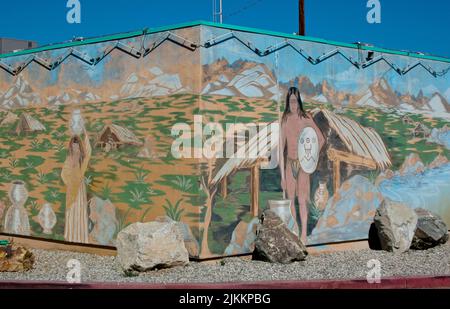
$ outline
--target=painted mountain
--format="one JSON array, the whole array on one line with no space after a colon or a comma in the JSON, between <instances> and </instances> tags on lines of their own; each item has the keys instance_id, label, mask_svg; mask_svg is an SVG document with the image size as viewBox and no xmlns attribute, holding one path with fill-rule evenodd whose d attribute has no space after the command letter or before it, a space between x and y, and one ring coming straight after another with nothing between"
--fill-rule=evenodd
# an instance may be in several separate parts
<instances>
[{"instance_id":1,"label":"painted mountain","mask_svg":"<svg viewBox=\"0 0 450 309\"><path fill-rule=\"evenodd\" d=\"M405 111L414 112L446 113L450 113L450 105L445 97L437 92L430 97L424 96L421 90L417 96L409 94L400 94L395 92L386 80L382 78L375 81L364 91L360 93L350 93L336 90L329 82L325 80L319 84L315 85L310 81L308 77L303 76L294 80L293 84L298 86L304 97L315 103L330 103L345 106L372 107L382 109L393 108Z\"/></svg>"},{"instance_id":2,"label":"painted mountain","mask_svg":"<svg viewBox=\"0 0 450 309\"><path fill-rule=\"evenodd\" d=\"M446 99L443 96L436 92L430 97L425 97L421 90L417 96L415 96L408 94L403 95L395 93L385 79L380 79L374 82L365 93L356 101L355 105L360 106L370 106L378 108L386 107L397 108L402 110L414 112L415 111L427 111L437 113L446 113L450 112L450 106Z\"/></svg>"},{"instance_id":3,"label":"painted mountain","mask_svg":"<svg viewBox=\"0 0 450 309\"><path fill-rule=\"evenodd\" d=\"M259 98L269 98L274 100L278 99L279 89L274 74L264 65L251 62L237 61L230 65L227 60L222 59L212 64L203 66L204 73L203 82L203 89L201 94L250 97Z\"/></svg>"},{"instance_id":4,"label":"painted mountain","mask_svg":"<svg viewBox=\"0 0 450 309\"><path fill-rule=\"evenodd\" d=\"M21 108L26 107L30 105L41 105L42 101L41 97L35 92L33 90L29 83L20 76L19 76L9 89L2 95L0 97L0 107L6 109Z\"/></svg>"},{"instance_id":5,"label":"painted mountain","mask_svg":"<svg viewBox=\"0 0 450 309\"><path fill-rule=\"evenodd\" d=\"M299 76L289 82L277 84L277 80L273 72L269 69L264 64L246 61L237 61L230 64L223 58L214 63L203 66L204 72L202 94L264 98L275 100L279 98L283 101L283 96L291 85L298 87L304 99L313 103L324 104L328 103L341 106L371 107L384 110L393 109L406 112L432 114L436 116L450 117L450 105L446 97L450 95L450 89L447 94L441 95L436 88L434 94L426 97L421 89L416 96L406 93L402 94L395 91L386 79L382 78L376 80L367 87L353 93L339 90L328 79L315 84L306 76Z\"/></svg>"},{"instance_id":6,"label":"painted mountain","mask_svg":"<svg viewBox=\"0 0 450 309\"><path fill-rule=\"evenodd\" d=\"M153 67L142 75L135 73L131 73L124 82L112 83L107 91L93 87L82 86L78 87L74 82L67 88L48 87L44 91L40 87L31 85L22 75L16 78L15 82L5 91L0 93L0 109L8 110L33 106L40 106L55 107L63 105L86 103L103 101L107 99L112 100L145 97L164 96L179 93L193 92L189 87L183 87L181 80L178 74L170 74L164 73L159 67Z\"/></svg>"},{"instance_id":7,"label":"painted mountain","mask_svg":"<svg viewBox=\"0 0 450 309\"><path fill-rule=\"evenodd\" d=\"M130 74L126 81L122 86L117 94L112 96L113 99L122 98L151 97L154 96L162 96L186 92L192 92L192 90L187 87L183 87L179 74L166 74L158 67L153 67L148 70L147 76L141 76L135 73Z\"/></svg>"}]
</instances>

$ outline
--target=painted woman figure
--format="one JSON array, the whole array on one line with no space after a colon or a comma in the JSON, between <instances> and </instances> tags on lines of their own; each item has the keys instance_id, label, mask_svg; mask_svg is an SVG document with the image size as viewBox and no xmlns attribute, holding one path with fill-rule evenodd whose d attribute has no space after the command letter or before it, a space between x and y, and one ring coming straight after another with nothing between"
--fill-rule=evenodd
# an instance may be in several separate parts
<instances>
[{"instance_id":1,"label":"painted woman figure","mask_svg":"<svg viewBox=\"0 0 450 309\"><path fill-rule=\"evenodd\" d=\"M88 243L88 207L87 194L84 177L91 155L91 148L88 135L83 126L76 128L72 127L72 136L69 144L67 157L62 170L62 179L66 186L66 201L65 224L65 229L64 236L66 241L81 243ZM84 138L81 137L83 131Z\"/></svg>"},{"instance_id":2,"label":"painted woman figure","mask_svg":"<svg viewBox=\"0 0 450 309\"><path fill-rule=\"evenodd\" d=\"M283 191L291 202L291 211L294 219L296 218L295 201L297 195L301 224L301 241L306 244L307 225L308 215L308 203L310 199L310 175L317 166L320 151L325 143L325 139L322 133L313 120L310 114L306 113L303 107L302 100L298 89L292 86L287 93L285 110L282 116L281 125L280 156L281 184ZM295 225L294 230L298 232L298 226L295 219ZM285 152L286 154L286 163L285 160Z\"/></svg>"}]
</instances>

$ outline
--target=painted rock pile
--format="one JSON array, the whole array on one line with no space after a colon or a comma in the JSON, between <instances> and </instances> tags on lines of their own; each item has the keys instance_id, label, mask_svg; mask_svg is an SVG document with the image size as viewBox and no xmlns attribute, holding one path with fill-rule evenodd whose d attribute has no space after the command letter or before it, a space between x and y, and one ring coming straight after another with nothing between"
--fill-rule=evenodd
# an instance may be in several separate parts
<instances>
[{"instance_id":1,"label":"painted rock pile","mask_svg":"<svg viewBox=\"0 0 450 309\"><path fill-rule=\"evenodd\" d=\"M342 241L354 239L362 239L367 237L367 232L373 220L376 210L382 202L383 198L377 187L364 176L356 175L343 183L338 191L328 202L324 212L308 239L308 244L314 244L323 243L329 241Z\"/></svg>"},{"instance_id":2,"label":"painted rock pile","mask_svg":"<svg viewBox=\"0 0 450 309\"><path fill-rule=\"evenodd\" d=\"M103 200L99 198L94 196L89 202L90 214L89 218L92 224L92 227L90 231L90 236L94 242L103 245L114 245L114 237L117 231L118 227L118 221L116 217L116 209L110 200Z\"/></svg>"},{"instance_id":3,"label":"painted rock pile","mask_svg":"<svg viewBox=\"0 0 450 309\"><path fill-rule=\"evenodd\" d=\"M259 221L257 217L248 222L244 221L240 221L234 230L232 234L231 240L224 253L227 255L234 255L245 254L249 252L253 252L255 248L254 242L256 238L256 232Z\"/></svg>"}]
</instances>

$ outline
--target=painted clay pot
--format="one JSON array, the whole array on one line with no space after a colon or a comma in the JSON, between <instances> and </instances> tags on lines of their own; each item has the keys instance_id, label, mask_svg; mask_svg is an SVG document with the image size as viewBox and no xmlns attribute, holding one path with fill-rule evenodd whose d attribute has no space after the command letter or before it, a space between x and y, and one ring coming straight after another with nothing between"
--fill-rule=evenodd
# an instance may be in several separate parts
<instances>
[{"instance_id":1,"label":"painted clay pot","mask_svg":"<svg viewBox=\"0 0 450 309\"><path fill-rule=\"evenodd\" d=\"M294 234L298 235L298 231L296 229L295 219L292 214L291 209L291 201L289 200L270 200L268 201L269 207L269 209L279 216L284 223L285 223L289 230L291 230Z\"/></svg>"},{"instance_id":2,"label":"painted clay pot","mask_svg":"<svg viewBox=\"0 0 450 309\"><path fill-rule=\"evenodd\" d=\"M13 182L9 194L10 199L13 205L14 206L18 206L22 207L26 204L25 203L28 198L28 192L23 181L18 180Z\"/></svg>"},{"instance_id":3,"label":"painted clay pot","mask_svg":"<svg viewBox=\"0 0 450 309\"><path fill-rule=\"evenodd\" d=\"M9 195L12 205L8 210L5 216L4 231L6 233L30 236L30 227L28 214L24 206L28 197L28 192L25 186L25 183L21 181L14 181L10 190Z\"/></svg>"},{"instance_id":4,"label":"painted clay pot","mask_svg":"<svg viewBox=\"0 0 450 309\"><path fill-rule=\"evenodd\" d=\"M73 134L76 135L80 136L83 132L84 128L84 120L81 114L81 111L77 109L73 111L72 116L70 123L70 127Z\"/></svg>"},{"instance_id":5,"label":"painted clay pot","mask_svg":"<svg viewBox=\"0 0 450 309\"><path fill-rule=\"evenodd\" d=\"M52 208L50 204L46 203L47 204L44 204L40 211L38 215L38 222L43 229L43 233L46 234L52 234L52 230L53 228L56 224L57 220L56 215Z\"/></svg>"},{"instance_id":6,"label":"painted clay pot","mask_svg":"<svg viewBox=\"0 0 450 309\"><path fill-rule=\"evenodd\" d=\"M327 187L327 183L324 181L319 181L319 186L316 191L314 195L314 202L317 208L322 211L324 210L328 201L329 197L329 193Z\"/></svg>"}]
</instances>

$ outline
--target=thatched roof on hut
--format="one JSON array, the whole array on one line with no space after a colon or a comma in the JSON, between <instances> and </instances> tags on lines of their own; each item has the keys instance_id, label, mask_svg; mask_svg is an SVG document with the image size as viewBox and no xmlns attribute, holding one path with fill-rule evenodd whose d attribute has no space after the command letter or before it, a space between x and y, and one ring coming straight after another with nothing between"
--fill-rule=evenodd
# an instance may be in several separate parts
<instances>
[{"instance_id":1,"label":"thatched roof on hut","mask_svg":"<svg viewBox=\"0 0 450 309\"><path fill-rule=\"evenodd\" d=\"M315 120L319 114L323 115L328 122L328 125L335 131L342 142L345 146L348 152L374 161L378 168L383 170L392 165L391 159L384 143L380 136L373 128L361 126L359 123L345 116L336 114L326 109L316 109L312 111Z\"/></svg>"},{"instance_id":2,"label":"thatched roof on hut","mask_svg":"<svg viewBox=\"0 0 450 309\"><path fill-rule=\"evenodd\" d=\"M112 140L115 143L119 145L127 145L142 146L143 144L135 135L135 134L128 129L114 124L109 124L111 125L106 125L98 135L97 144L102 145L108 143Z\"/></svg>"},{"instance_id":3,"label":"thatched roof on hut","mask_svg":"<svg viewBox=\"0 0 450 309\"><path fill-rule=\"evenodd\" d=\"M342 115L338 115L325 109L316 109L311 112L314 118L320 114L327 119L329 125L336 133L344 145L347 151L358 156L372 160L377 167L383 170L392 165L390 157L385 145L380 136L373 128L363 127L355 121L348 118ZM259 161L266 159L271 155L276 155L278 152L278 138L274 139L274 144L268 146L258 153L256 151L259 140L268 139L270 142L271 136L270 130L262 130L252 138L236 152L238 153L243 150L247 150L247 153L257 153L257 156L251 158L247 155L243 158L217 159L216 166L210 185L215 185L238 169L247 168L251 167Z\"/></svg>"},{"instance_id":4,"label":"thatched roof on hut","mask_svg":"<svg viewBox=\"0 0 450 309\"><path fill-rule=\"evenodd\" d=\"M3 118L0 123L0 127L12 124L16 122L19 118L17 115L10 111L8 111L6 115Z\"/></svg>"},{"instance_id":5,"label":"thatched roof on hut","mask_svg":"<svg viewBox=\"0 0 450 309\"><path fill-rule=\"evenodd\" d=\"M36 119L26 113L24 113L20 116L18 124L16 128L16 133L19 134L22 132L30 132L45 131L46 129L44 125Z\"/></svg>"},{"instance_id":6,"label":"thatched roof on hut","mask_svg":"<svg viewBox=\"0 0 450 309\"><path fill-rule=\"evenodd\" d=\"M271 130L267 129L264 129L259 131L256 135L249 139L249 140L246 144L241 146L236 152L237 154L241 153L245 153L244 158L239 158L219 159L217 160L215 172L210 185L214 185L220 182L224 178L230 175L237 170L251 167L260 161L264 161L273 154L277 152L279 140L277 137L271 142ZM264 147L258 153L258 144L261 141L267 141Z\"/></svg>"}]
</instances>

